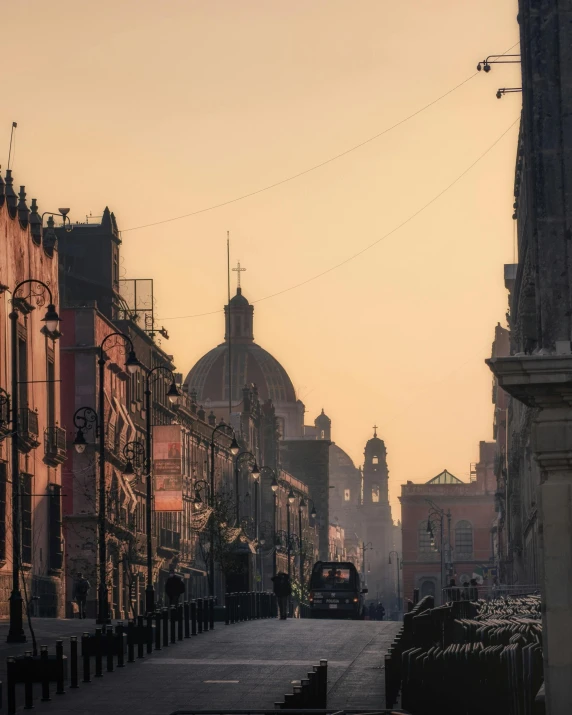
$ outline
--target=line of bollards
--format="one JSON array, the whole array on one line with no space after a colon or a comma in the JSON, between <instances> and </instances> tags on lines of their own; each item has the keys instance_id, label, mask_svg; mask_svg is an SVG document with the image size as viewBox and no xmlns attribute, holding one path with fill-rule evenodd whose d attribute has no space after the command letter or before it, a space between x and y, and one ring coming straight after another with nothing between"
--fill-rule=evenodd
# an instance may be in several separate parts
<instances>
[{"instance_id":1,"label":"line of bollards","mask_svg":"<svg viewBox=\"0 0 572 715\"><path fill-rule=\"evenodd\" d=\"M309 709L323 709L327 708L327 660L320 660L320 664L316 666L308 673L306 678L293 685L293 694L285 694L283 703L275 703L275 710L284 709L294 709L298 710Z\"/></svg>"},{"instance_id":2,"label":"line of bollards","mask_svg":"<svg viewBox=\"0 0 572 715\"><path fill-rule=\"evenodd\" d=\"M275 594L266 592L242 592L226 594L225 599L225 624L229 625L245 621L277 617L277 603Z\"/></svg>"},{"instance_id":3,"label":"line of bollards","mask_svg":"<svg viewBox=\"0 0 572 715\"><path fill-rule=\"evenodd\" d=\"M52 701L51 686L55 683L55 695L65 695L65 683L69 675L69 688L74 689L91 682L93 677L102 678L105 672L111 673L152 653L215 628L215 598L209 597L166 607L146 616L139 616L125 623L120 621L114 626L110 624L96 627L94 633L84 632L79 641L75 635L69 639L69 655L64 655L64 645L62 640L56 641L55 653L50 655L48 646L42 645L38 656L33 656L30 650L21 655L7 657L7 714L14 715L17 708L17 685L24 685L24 709L32 709L34 705L34 684L41 684L41 702ZM225 623L231 623L275 616L276 607L274 594L264 593L227 594L225 606ZM0 709L2 706L2 685L0 681Z\"/></svg>"}]
</instances>

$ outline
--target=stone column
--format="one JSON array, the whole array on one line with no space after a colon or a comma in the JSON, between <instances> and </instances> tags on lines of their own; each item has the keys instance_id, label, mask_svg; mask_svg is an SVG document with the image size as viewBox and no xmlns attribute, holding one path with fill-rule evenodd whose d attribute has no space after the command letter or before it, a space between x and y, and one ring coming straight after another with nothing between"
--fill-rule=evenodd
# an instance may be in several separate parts
<instances>
[{"instance_id":1,"label":"stone column","mask_svg":"<svg viewBox=\"0 0 572 715\"><path fill-rule=\"evenodd\" d=\"M561 715L570 711L572 700L572 354L494 358L486 361L498 379L499 385L513 397L530 407L539 409L532 426L532 443L535 457L541 469L541 482L538 495L541 574L544 667L546 692L546 710L549 715Z\"/></svg>"}]
</instances>

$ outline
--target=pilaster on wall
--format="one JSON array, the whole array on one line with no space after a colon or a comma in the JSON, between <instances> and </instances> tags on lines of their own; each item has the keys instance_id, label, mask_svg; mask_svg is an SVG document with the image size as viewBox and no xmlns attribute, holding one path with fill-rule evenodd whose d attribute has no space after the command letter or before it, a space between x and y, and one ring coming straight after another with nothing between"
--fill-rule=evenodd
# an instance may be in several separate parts
<instances>
[{"instance_id":1,"label":"pilaster on wall","mask_svg":"<svg viewBox=\"0 0 572 715\"><path fill-rule=\"evenodd\" d=\"M568 711L572 702L572 650L569 645L572 634L572 355L547 355L499 358L490 359L487 363L498 379L501 387L519 401L538 410L532 425L532 447L541 471L541 481L538 491L538 505L541 563L541 581L543 612L543 643L547 712L551 715L557 715Z\"/></svg>"}]
</instances>

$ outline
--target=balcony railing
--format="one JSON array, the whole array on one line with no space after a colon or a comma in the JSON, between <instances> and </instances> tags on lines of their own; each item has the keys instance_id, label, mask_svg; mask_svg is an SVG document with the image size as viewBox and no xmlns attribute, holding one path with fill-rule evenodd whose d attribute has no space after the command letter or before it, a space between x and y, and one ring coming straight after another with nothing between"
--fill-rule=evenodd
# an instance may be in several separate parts
<instances>
[{"instance_id":1,"label":"balcony railing","mask_svg":"<svg viewBox=\"0 0 572 715\"><path fill-rule=\"evenodd\" d=\"M19 417L18 434L20 451L28 452L32 449L38 447L40 443L38 439L39 433L38 418L38 414L30 408L26 407L19 410Z\"/></svg>"},{"instance_id":2,"label":"balcony railing","mask_svg":"<svg viewBox=\"0 0 572 715\"><path fill-rule=\"evenodd\" d=\"M56 466L64 462L66 458L66 434L65 430L57 426L51 426L46 429L44 435L44 448L45 452L44 461L51 466Z\"/></svg>"},{"instance_id":3,"label":"balcony railing","mask_svg":"<svg viewBox=\"0 0 572 715\"><path fill-rule=\"evenodd\" d=\"M159 547L179 551L181 543L181 536L179 532L172 531L167 529L161 528L159 535Z\"/></svg>"}]
</instances>

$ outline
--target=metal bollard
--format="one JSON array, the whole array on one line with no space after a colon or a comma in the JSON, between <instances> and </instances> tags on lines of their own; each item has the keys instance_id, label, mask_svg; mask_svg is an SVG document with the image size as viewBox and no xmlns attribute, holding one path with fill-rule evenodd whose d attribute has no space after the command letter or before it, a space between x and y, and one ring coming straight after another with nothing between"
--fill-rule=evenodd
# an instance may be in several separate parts
<instances>
[{"instance_id":1,"label":"metal bollard","mask_svg":"<svg viewBox=\"0 0 572 715\"><path fill-rule=\"evenodd\" d=\"M41 701L46 702L51 700L50 696L49 677L49 661L48 646L43 644L40 648L41 672L41 693L42 691Z\"/></svg>"},{"instance_id":2,"label":"metal bollard","mask_svg":"<svg viewBox=\"0 0 572 715\"><path fill-rule=\"evenodd\" d=\"M88 652L88 647L87 645L89 637L89 633L83 633L82 638L82 650L83 672L83 677L82 682L87 683L91 682L90 671L90 658Z\"/></svg>"},{"instance_id":3,"label":"metal bollard","mask_svg":"<svg viewBox=\"0 0 572 715\"><path fill-rule=\"evenodd\" d=\"M112 626L109 626L106 631L106 654L107 664L106 668L107 672L114 672L114 636Z\"/></svg>"},{"instance_id":4,"label":"metal bollard","mask_svg":"<svg viewBox=\"0 0 572 715\"><path fill-rule=\"evenodd\" d=\"M75 689L79 688L78 681L78 647L77 636L70 636L70 688Z\"/></svg>"},{"instance_id":5,"label":"metal bollard","mask_svg":"<svg viewBox=\"0 0 572 715\"><path fill-rule=\"evenodd\" d=\"M169 647L169 623L168 619L169 615L167 607L163 607L162 612L162 619L163 641L163 647Z\"/></svg>"},{"instance_id":6,"label":"metal bollard","mask_svg":"<svg viewBox=\"0 0 572 715\"><path fill-rule=\"evenodd\" d=\"M59 639L60 640L56 640L56 694L58 695L65 694L64 683L64 663L63 640Z\"/></svg>"},{"instance_id":7,"label":"metal bollard","mask_svg":"<svg viewBox=\"0 0 572 715\"><path fill-rule=\"evenodd\" d=\"M190 604L191 622L191 635L196 637L197 633L197 603L194 599Z\"/></svg>"},{"instance_id":8,"label":"metal bollard","mask_svg":"<svg viewBox=\"0 0 572 715\"><path fill-rule=\"evenodd\" d=\"M33 659L31 651L26 651L24 662L25 667L24 686L24 690L25 702L24 709L33 709L33 686L32 675Z\"/></svg>"},{"instance_id":9,"label":"metal bollard","mask_svg":"<svg viewBox=\"0 0 572 715\"><path fill-rule=\"evenodd\" d=\"M16 662L14 657L7 657L7 705L8 715L14 715L16 710L15 684L16 686L15 674Z\"/></svg>"},{"instance_id":10,"label":"metal bollard","mask_svg":"<svg viewBox=\"0 0 572 715\"><path fill-rule=\"evenodd\" d=\"M117 668L124 667L124 650L123 648L124 644L124 640L123 636L124 632L124 625L121 621L116 624L116 640L118 645L117 662Z\"/></svg>"},{"instance_id":11,"label":"metal bollard","mask_svg":"<svg viewBox=\"0 0 572 715\"><path fill-rule=\"evenodd\" d=\"M146 635L145 631L145 627L144 618L142 614L137 617L137 625L136 629L137 641L137 658L140 659L144 658L144 648Z\"/></svg>"},{"instance_id":12,"label":"metal bollard","mask_svg":"<svg viewBox=\"0 0 572 715\"><path fill-rule=\"evenodd\" d=\"M197 624L198 632L200 635L203 631L204 616L203 613L203 598L199 598L197 601Z\"/></svg>"},{"instance_id":13,"label":"metal bollard","mask_svg":"<svg viewBox=\"0 0 572 715\"><path fill-rule=\"evenodd\" d=\"M190 638L190 605L188 601L185 601L183 605L184 619L184 628L185 638Z\"/></svg>"},{"instance_id":14,"label":"metal bollard","mask_svg":"<svg viewBox=\"0 0 572 715\"><path fill-rule=\"evenodd\" d=\"M95 677L102 677L102 631L101 627L95 628Z\"/></svg>"},{"instance_id":15,"label":"metal bollard","mask_svg":"<svg viewBox=\"0 0 572 715\"><path fill-rule=\"evenodd\" d=\"M206 632L209 630L209 598L203 599L203 631Z\"/></svg>"},{"instance_id":16,"label":"metal bollard","mask_svg":"<svg viewBox=\"0 0 572 715\"><path fill-rule=\"evenodd\" d=\"M161 624L162 620L160 611L156 611L154 615L155 621L155 650L160 651L162 647L161 644Z\"/></svg>"},{"instance_id":17,"label":"metal bollard","mask_svg":"<svg viewBox=\"0 0 572 715\"><path fill-rule=\"evenodd\" d=\"M172 605L169 610L170 612L170 640L171 644L176 643L176 618L177 614L176 611L176 607Z\"/></svg>"},{"instance_id":18,"label":"metal bollard","mask_svg":"<svg viewBox=\"0 0 572 715\"><path fill-rule=\"evenodd\" d=\"M236 608L235 599L235 595L236 594L233 593L229 594L229 619L231 624L235 624L235 606Z\"/></svg>"},{"instance_id":19,"label":"metal bollard","mask_svg":"<svg viewBox=\"0 0 572 715\"><path fill-rule=\"evenodd\" d=\"M177 638L179 641L183 640L183 604L181 603L177 605Z\"/></svg>"},{"instance_id":20,"label":"metal bollard","mask_svg":"<svg viewBox=\"0 0 572 715\"><path fill-rule=\"evenodd\" d=\"M151 654L153 650L153 615L148 613L147 618L146 632L147 642L147 654Z\"/></svg>"},{"instance_id":21,"label":"metal bollard","mask_svg":"<svg viewBox=\"0 0 572 715\"><path fill-rule=\"evenodd\" d=\"M214 612L215 606L215 599L216 598L212 597L209 600L209 616L210 620L209 622L210 630L214 630L214 620L215 610Z\"/></svg>"},{"instance_id":22,"label":"metal bollard","mask_svg":"<svg viewBox=\"0 0 572 715\"><path fill-rule=\"evenodd\" d=\"M128 621L127 632L128 658L128 663L132 663L135 659L134 655L135 635L135 623L132 619Z\"/></svg>"},{"instance_id":23,"label":"metal bollard","mask_svg":"<svg viewBox=\"0 0 572 715\"><path fill-rule=\"evenodd\" d=\"M225 625L229 625L230 623L230 594L226 594L225 597Z\"/></svg>"}]
</instances>

